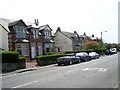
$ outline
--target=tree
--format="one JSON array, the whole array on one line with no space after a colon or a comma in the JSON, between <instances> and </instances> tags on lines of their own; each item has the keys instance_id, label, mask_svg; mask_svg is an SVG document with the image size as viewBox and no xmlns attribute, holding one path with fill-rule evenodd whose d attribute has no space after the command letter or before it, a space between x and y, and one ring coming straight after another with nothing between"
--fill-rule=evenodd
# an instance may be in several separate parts
<instances>
[{"instance_id":1,"label":"tree","mask_svg":"<svg viewBox=\"0 0 120 90\"><path fill-rule=\"evenodd\" d=\"M85 45L85 48L88 49L96 49L100 48L100 44L98 42L94 41L89 41L91 42L87 42Z\"/></svg>"}]
</instances>

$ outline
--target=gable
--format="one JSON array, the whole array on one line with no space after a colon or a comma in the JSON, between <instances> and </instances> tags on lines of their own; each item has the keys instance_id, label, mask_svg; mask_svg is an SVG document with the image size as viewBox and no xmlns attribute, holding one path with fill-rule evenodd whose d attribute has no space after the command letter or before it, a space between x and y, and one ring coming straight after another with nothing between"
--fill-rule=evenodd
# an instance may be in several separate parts
<instances>
[{"instance_id":1,"label":"gable","mask_svg":"<svg viewBox=\"0 0 120 90\"><path fill-rule=\"evenodd\" d=\"M46 25L45 30L49 31L53 31L52 30L49 26L50 25Z\"/></svg>"},{"instance_id":2,"label":"gable","mask_svg":"<svg viewBox=\"0 0 120 90\"><path fill-rule=\"evenodd\" d=\"M60 31L57 31L55 34L55 38L56 36L60 38L63 37L61 38L66 38L72 41L72 39Z\"/></svg>"},{"instance_id":3,"label":"gable","mask_svg":"<svg viewBox=\"0 0 120 90\"><path fill-rule=\"evenodd\" d=\"M27 27L27 25L22 21L24 20L20 20L13 22L9 23L9 27L12 26L18 26Z\"/></svg>"}]
</instances>

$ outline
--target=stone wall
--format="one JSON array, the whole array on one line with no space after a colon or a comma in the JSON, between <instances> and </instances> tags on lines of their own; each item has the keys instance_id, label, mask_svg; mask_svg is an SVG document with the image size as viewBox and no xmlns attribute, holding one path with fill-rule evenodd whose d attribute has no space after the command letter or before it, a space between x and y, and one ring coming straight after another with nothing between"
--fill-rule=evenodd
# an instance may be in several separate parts
<instances>
[{"instance_id":1,"label":"stone wall","mask_svg":"<svg viewBox=\"0 0 120 90\"><path fill-rule=\"evenodd\" d=\"M26 62L22 63L3 63L2 66L2 70L3 74L5 72L16 71L14 70L26 68Z\"/></svg>"}]
</instances>

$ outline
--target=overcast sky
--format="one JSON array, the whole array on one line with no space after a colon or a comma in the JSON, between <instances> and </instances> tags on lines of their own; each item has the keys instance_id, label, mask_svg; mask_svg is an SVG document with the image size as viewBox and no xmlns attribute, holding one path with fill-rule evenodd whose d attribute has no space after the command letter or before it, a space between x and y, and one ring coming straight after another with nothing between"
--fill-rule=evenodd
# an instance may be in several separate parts
<instances>
[{"instance_id":1,"label":"overcast sky","mask_svg":"<svg viewBox=\"0 0 120 90\"><path fill-rule=\"evenodd\" d=\"M22 19L27 22L34 22L34 19L39 19L39 25L49 24L51 28L55 31L57 27L61 27L61 30L64 31L72 32L76 30L78 33L78 34L82 35L85 31L87 35L90 36L93 34L97 37L100 37L100 32L103 32L103 38L104 41L110 43L114 43L118 42L118 1L120 0L0 0L0 17L3 18L11 19L16 20ZM103 31L108 31L106 32Z\"/></svg>"}]
</instances>

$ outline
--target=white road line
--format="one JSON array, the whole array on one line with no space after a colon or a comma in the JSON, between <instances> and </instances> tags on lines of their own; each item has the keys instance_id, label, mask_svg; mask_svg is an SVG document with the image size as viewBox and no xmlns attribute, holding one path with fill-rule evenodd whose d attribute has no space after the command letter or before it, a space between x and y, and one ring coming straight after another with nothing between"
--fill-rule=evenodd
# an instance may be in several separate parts
<instances>
[{"instance_id":1,"label":"white road line","mask_svg":"<svg viewBox=\"0 0 120 90\"><path fill-rule=\"evenodd\" d=\"M13 89L22 87L30 84L37 83L39 81L35 81L31 82L24 84L13 87L11 88Z\"/></svg>"},{"instance_id":2,"label":"white road line","mask_svg":"<svg viewBox=\"0 0 120 90\"><path fill-rule=\"evenodd\" d=\"M30 73L28 72L24 72L22 73L18 73L7 75L1 77L9 77L17 75L21 75L26 73Z\"/></svg>"},{"instance_id":3,"label":"white road line","mask_svg":"<svg viewBox=\"0 0 120 90\"><path fill-rule=\"evenodd\" d=\"M81 70L84 71L95 71L102 72L106 72L107 70L108 69L100 68L85 68Z\"/></svg>"}]
</instances>

